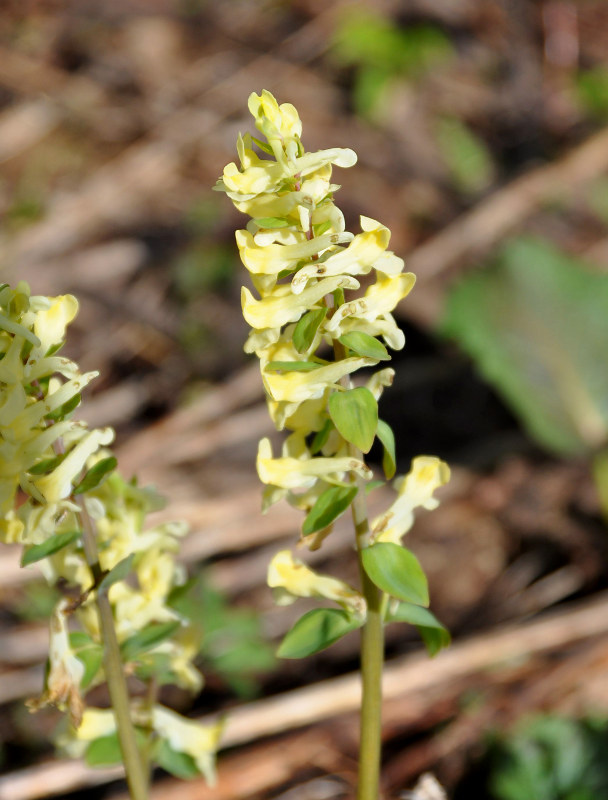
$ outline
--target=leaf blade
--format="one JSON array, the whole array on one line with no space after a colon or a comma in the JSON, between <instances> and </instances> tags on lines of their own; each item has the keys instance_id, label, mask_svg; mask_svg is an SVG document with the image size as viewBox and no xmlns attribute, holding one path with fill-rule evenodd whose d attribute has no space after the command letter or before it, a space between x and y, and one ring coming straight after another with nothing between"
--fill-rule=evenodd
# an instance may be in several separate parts
<instances>
[{"instance_id":1,"label":"leaf blade","mask_svg":"<svg viewBox=\"0 0 608 800\"><path fill-rule=\"evenodd\" d=\"M390 595L406 602L425 607L429 605L428 583L426 577L418 560L411 552L402 546L387 542L379 542L364 549L361 554L363 566L368 576L378 588Z\"/></svg>"}]
</instances>

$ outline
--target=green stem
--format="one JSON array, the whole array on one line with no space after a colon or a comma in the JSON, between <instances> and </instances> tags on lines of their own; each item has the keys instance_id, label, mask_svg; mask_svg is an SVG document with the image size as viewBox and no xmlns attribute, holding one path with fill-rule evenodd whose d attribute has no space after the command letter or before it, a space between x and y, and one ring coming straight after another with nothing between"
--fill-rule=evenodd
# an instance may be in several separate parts
<instances>
[{"instance_id":1,"label":"green stem","mask_svg":"<svg viewBox=\"0 0 608 800\"><path fill-rule=\"evenodd\" d=\"M361 631L361 669L362 695L360 712L359 772L358 777L357 800L378 800L379 795L382 731L382 679L384 655L384 638L383 611L384 595L369 578L363 567L361 553L370 543L370 530L367 511L365 481L359 477L355 482L359 488L351 507L355 533L362 592L367 604L366 621ZM338 340L333 342L335 361L343 359L347 356L346 349ZM363 454L350 443L349 452L352 457L361 460ZM336 308L345 300L343 290L339 290L340 294L335 297ZM342 382L346 390L352 385L347 376Z\"/></svg>"},{"instance_id":2,"label":"green stem","mask_svg":"<svg viewBox=\"0 0 608 800\"><path fill-rule=\"evenodd\" d=\"M104 648L104 668L118 734L131 800L148 800L148 775L140 754L130 713L130 700L119 646L116 634L112 609L106 590L96 589L95 594ZM82 501L80 502L85 556L92 573L96 587L103 576L97 548L95 526Z\"/></svg>"},{"instance_id":3,"label":"green stem","mask_svg":"<svg viewBox=\"0 0 608 800\"><path fill-rule=\"evenodd\" d=\"M359 491L352 504L352 512L355 529L362 589L367 605L367 617L361 633L361 662L362 696L360 715L359 773L358 779L357 800L378 800L379 792L381 749L382 679L384 652L384 636L382 610L382 593L372 582L363 568L361 557L362 550L369 545L369 529L363 481L360 481Z\"/></svg>"}]
</instances>

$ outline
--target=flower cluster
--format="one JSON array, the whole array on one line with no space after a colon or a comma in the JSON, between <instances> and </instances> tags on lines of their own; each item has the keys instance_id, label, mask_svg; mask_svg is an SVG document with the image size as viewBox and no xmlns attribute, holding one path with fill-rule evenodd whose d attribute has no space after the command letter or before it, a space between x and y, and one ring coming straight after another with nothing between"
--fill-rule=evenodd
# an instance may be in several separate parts
<instances>
[{"instance_id":1,"label":"flower cluster","mask_svg":"<svg viewBox=\"0 0 608 800\"><path fill-rule=\"evenodd\" d=\"M171 594L186 578L175 557L186 526L181 523L167 523L145 528L146 515L163 504L154 491L124 480L115 468L116 460L107 448L115 437L111 428L91 429L71 415L80 402L80 392L98 373L81 373L76 363L58 354L68 325L78 312L77 300L69 295L57 297L31 296L28 285L21 283L15 289L0 287L0 539L23 545L23 565L37 563L47 580L55 585L60 579L68 595L62 598L51 617L49 663L44 694L30 705L53 704L69 712L72 742L90 743L115 731L112 713L86 707L85 691L104 681L104 643L95 601L96 592L108 592L125 669L145 682L153 678L156 684L172 683L197 692L203 679L192 663L199 649L197 633L171 605ZM145 708L134 703L138 725L167 763L175 752L192 757L206 776L213 778L213 756L220 730L200 727L196 737L185 737L184 726L197 727L155 703ZM87 525L96 531L97 560L93 563L82 532ZM196 752L192 752L192 740L197 742Z\"/></svg>"},{"instance_id":2,"label":"flower cluster","mask_svg":"<svg viewBox=\"0 0 608 800\"><path fill-rule=\"evenodd\" d=\"M244 349L258 357L270 415L277 429L288 431L280 456L274 456L270 439L260 441L256 469L265 486L264 509L283 498L306 513L302 528L302 541L315 549L330 531L334 520L345 511L373 474L363 459L377 436L385 447L385 472L388 479L394 477L394 437L388 425L378 418L377 400L393 378L393 370L384 366L368 374L363 384L354 388L350 377L361 368L372 368L390 359L387 349L400 350L406 342L391 313L413 288L415 275L403 271L404 261L389 250L390 230L369 216L360 218L361 233L347 233L343 214L334 203L333 167L351 167L357 160L353 150L335 148L307 154L301 142L301 123L296 109L291 104L279 104L267 90L249 97L249 109L266 141L245 135L236 142L240 164L230 163L216 186L227 194L238 210L252 217L245 229L236 232L236 241L255 293L245 286L241 291L243 316L252 328ZM399 497L387 511L372 522L370 535L364 545L382 559L411 527L415 507L433 508L437 503L432 493L449 479L448 466L435 457L415 458L410 473L394 482ZM317 575L285 550L276 556L269 569L269 582L282 603L299 597L322 597L337 603L354 619L365 619L365 600L355 589L333 578Z\"/></svg>"}]
</instances>

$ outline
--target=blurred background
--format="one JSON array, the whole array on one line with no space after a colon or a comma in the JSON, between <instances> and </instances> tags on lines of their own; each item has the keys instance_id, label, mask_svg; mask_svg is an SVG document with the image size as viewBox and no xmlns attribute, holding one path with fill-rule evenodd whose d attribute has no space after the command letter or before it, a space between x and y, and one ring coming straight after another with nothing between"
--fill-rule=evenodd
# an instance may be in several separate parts
<instances>
[{"instance_id":1,"label":"blurred background","mask_svg":"<svg viewBox=\"0 0 608 800\"><path fill-rule=\"evenodd\" d=\"M356 778L356 635L303 662L275 662L273 648L303 609L275 608L263 579L271 553L295 543L300 517L279 505L263 518L254 464L258 438L270 433L257 366L241 351L246 334L239 301L242 274L233 232L246 221L211 187L235 152L236 135L253 129L246 97L265 88L298 107L307 151L340 145L358 151L357 167L333 173L349 229L357 232L359 213L381 220L393 230L392 247L418 277L417 287L396 312L408 342L396 359L397 378L382 400L381 414L396 430L400 472L421 452L447 459L454 473L437 512L419 517L409 541L430 575L432 608L453 633L453 647L429 662L413 628L389 628L383 775L386 798L397 798L427 770L436 774L452 798L512 800L608 799L608 537L608 4L603 0L399 0L327 3L320 0L47 0L3 0L0 15L0 245L2 281L28 280L34 294L75 293L82 305L66 349L84 368L101 371L80 412L91 424L116 427L120 468L160 487L169 499L165 517L186 517L192 528L181 556L191 575L201 576L186 605L206 633L200 660L207 685L198 699L171 692L163 700L195 716L229 711L217 789L159 774L155 797L316 800L352 797ZM118 775L52 757L53 712L29 715L23 701L40 691L47 638L45 621L56 594L18 564L18 554L6 546L0 553L0 799L125 797ZM344 524L310 560L321 569L354 579L349 527ZM388 502L380 490L369 497L373 512Z\"/></svg>"}]
</instances>

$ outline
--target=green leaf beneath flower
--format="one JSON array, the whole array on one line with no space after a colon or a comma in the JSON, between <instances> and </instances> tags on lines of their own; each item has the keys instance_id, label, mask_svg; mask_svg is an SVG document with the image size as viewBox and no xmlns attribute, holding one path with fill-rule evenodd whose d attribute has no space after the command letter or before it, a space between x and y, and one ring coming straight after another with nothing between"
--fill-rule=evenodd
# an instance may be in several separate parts
<instances>
[{"instance_id":1,"label":"green leaf beneath flower","mask_svg":"<svg viewBox=\"0 0 608 800\"><path fill-rule=\"evenodd\" d=\"M339 433L348 441L364 453L370 452L376 433L378 421L378 408L376 399L369 389L365 387L359 387L342 392L334 392L329 399L329 413Z\"/></svg>"},{"instance_id":2,"label":"green leaf beneath flower","mask_svg":"<svg viewBox=\"0 0 608 800\"><path fill-rule=\"evenodd\" d=\"M270 361L265 366L265 370L270 371L299 371L308 372L323 366L320 363L307 361Z\"/></svg>"},{"instance_id":3,"label":"green leaf beneath flower","mask_svg":"<svg viewBox=\"0 0 608 800\"><path fill-rule=\"evenodd\" d=\"M358 491L356 486L346 488L338 486L335 486L328 489L319 496L304 521L302 529L302 535L308 535L327 527L345 511L351 503Z\"/></svg>"},{"instance_id":4,"label":"green leaf beneath flower","mask_svg":"<svg viewBox=\"0 0 608 800\"><path fill-rule=\"evenodd\" d=\"M33 475L40 475L49 473L53 470L63 461L67 454L68 453L63 453L51 458L45 459L28 468L28 472Z\"/></svg>"},{"instance_id":5,"label":"green leaf beneath flower","mask_svg":"<svg viewBox=\"0 0 608 800\"><path fill-rule=\"evenodd\" d=\"M320 308L311 310L301 317L294 330L292 339L295 349L299 352L305 352L310 348L320 324L324 320L327 313L327 308Z\"/></svg>"},{"instance_id":6,"label":"green leaf beneath flower","mask_svg":"<svg viewBox=\"0 0 608 800\"><path fill-rule=\"evenodd\" d=\"M315 433L310 446L310 451L312 455L316 455L323 447L325 445L334 426L331 420L327 419L321 429Z\"/></svg>"},{"instance_id":7,"label":"green leaf beneath flower","mask_svg":"<svg viewBox=\"0 0 608 800\"><path fill-rule=\"evenodd\" d=\"M87 748L85 755L85 760L88 766L96 767L111 766L122 762L122 755L117 732L107 736L101 737L91 742ZM136 740L140 751L146 746L148 737L141 729L135 728Z\"/></svg>"},{"instance_id":8,"label":"green leaf beneath flower","mask_svg":"<svg viewBox=\"0 0 608 800\"><path fill-rule=\"evenodd\" d=\"M330 220L327 220L323 222L315 225L313 225L313 233L315 237L321 236L330 229L332 224Z\"/></svg>"},{"instance_id":9,"label":"green leaf beneath flower","mask_svg":"<svg viewBox=\"0 0 608 800\"><path fill-rule=\"evenodd\" d=\"M357 331L352 331L339 337L338 341L358 355L371 358L382 361L391 359L386 348L379 340L372 336L363 332Z\"/></svg>"},{"instance_id":10,"label":"green leaf beneath flower","mask_svg":"<svg viewBox=\"0 0 608 800\"><path fill-rule=\"evenodd\" d=\"M428 586L427 579L417 558L407 549L394 543L380 542L364 549L361 554L363 566L368 576L377 587L391 596L407 602L422 606L429 606Z\"/></svg>"},{"instance_id":11,"label":"green leaf beneath flower","mask_svg":"<svg viewBox=\"0 0 608 800\"><path fill-rule=\"evenodd\" d=\"M383 456L382 465L387 481L394 477L396 470L396 455L394 434L390 426L382 420L378 420L377 431L377 436L383 446Z\"/></svg>"},{"instance_id":12,"label":"green leaf beneath flower","mask_svg":"<svg viewBox=\"0 0 608 800\"><path fill-rule=\"evenodd\" d=\"M159 766L176 777L185 780L195 778L201 774L193 758L188 754L174 750L165 740L161 740L155 752L155 759Z\"/></svg>"},{"instance_id":13,"label":"green leaf beneath flower","mask_svg":"<svg viewBox=\"0 0 608 800\"><path fill-rule=\"evenodd\" d=\"M404 622L416 626L431 657L450 644L451 639L449 631L442 624L428 609L411 603L402 602L387 615L387 622Z\"/></svg>"},{"instance_id":14,"label":"green leaf beneath flower","mask_svg":"<svg viewBox=\"0 0 608 800\"><path fill-rule=\"evenodd\" d=\"M118 463L116 458L112 456L102 459L89 469L79 484L73 490L74 495L82 494L100 485L106 476L115 469Z\"/></svg>"},{"instance_id":15,"label":"green leaf beneath flower","mask_svg":"<svg viewBox=\"0 0 608 800\"><path fill-rule=\"evenodd\" d=\"M117 564L106 574L100 583L98 589L100 591L107 590L115 583L124 580L128 575L131 569L132 563L134 559L134 554L132 553Z\"/></svg>"},{"instance_id":16,"label":"green leaf beneath flower","mask_svg":"<svg viewBox=\"0 0 608 800\"><path fill-rule=\"evenodd\" d=\"M152 623L148 625L140 631L123 642L121 646L121 653L124 661L132 661L140 654L155 647L170 638L173 634L180 626L180 621L170 621L162 623Z\"/></svg>"},{"instance_id":17,"label":"green leaf beneath flower","mask_svg":"<svg viewBox=\"0 0 608 800\"><path fill-rule=\"evenodd\" d=\"M54 534L47 539L43 543L29 547L24 551L21 560L21 566L27 566L53 554L68 546L78 539L81 535L80 530Z\"/></svg>"},{"instance_id":18,"label":"green leaf beneath flower","mask_svg":"<svg viewBox=\"0 0 608 800\"><path fill-rule=\"evenodd\" d=\"M279 657L292 659L305 657L325 649L349 632L358 628L362 625L362 621L355 619L342 610L326 608L312 610L300 618L286 635L281 644L277 653Z\"/></svg>"},{"instance_id":19,"label":"green leaf beneath flower","mask_svg":"<svg viewBox=\"0 0 608 800\"><path fill-rule=\"evenodd\" d=\"M81 631L76 631L69 634L70 645L78 659L83 663L85 670L81 683L81 687L86 690L98 673L102 665L103 657L103 646L97 643L87 634Z\"/></svg>"},{"instance_id":20,"label":"green leaf beneath flower","mask_svg":"<svg viewBox=\"0 0 608 800\"><path fill-rule=\"evenodd\" d=\"M292 224L287 220L283 218L273 217L267 217L263 218L256 218L252 221L261 228L266 228L270 229L275 228L282 228L290 226Z\"/></svg>"},{"instance_id":21,"label":"green leaf beneath flower","mask_svg":"<svg viewBox=\"0 0 608 800\"><path fill-rule=\"evenodd\" d=\"M56 421L61 420L68 416L73 410L78 407L81 401L81 396L79 392L67 401L56 409L45 415L45 420Z\"/></svg>"}]
</instances>

